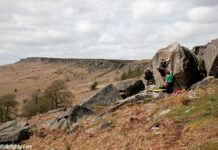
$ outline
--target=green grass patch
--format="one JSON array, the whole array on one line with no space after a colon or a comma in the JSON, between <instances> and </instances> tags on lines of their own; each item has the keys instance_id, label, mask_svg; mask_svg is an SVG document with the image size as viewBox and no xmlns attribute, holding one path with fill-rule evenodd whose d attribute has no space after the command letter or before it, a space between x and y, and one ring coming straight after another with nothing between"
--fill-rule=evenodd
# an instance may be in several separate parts
<instances>
[{"instance_id":1,"label":"green grass patch","mask_svg":"<svg viewBox=\"0 0 218 150\"><path fill-rule=\"evenodd\" d=\"M129 68L128 71L124 71L120 76L118 79L119 80L124 80L134 78L140 77L144 72L143 68L137 67L135 68Z\"/></svg>"},{"instance_id":2,"label":"green grass patch","mask_svg":"<svg viewBox=\"0 0 218 150\"><path fill-rule=\"evenodd\" d=\"M203 143L196 145L195 144L192 148L192 150L218 150L218 142L211 142L207 143Z\"/></svg>"},{"instance_id":3,"label":"green grass patch","mask_svg":"<svg viewBox=\"0 0 218 150\"><path fill-rule=\"evenodd\" d=\"M197 121L198 122L200 122L206 119L212 118L214 117L218 117L218 95L208 95L191 102L191 104L187 106L182 105L181 107L177 108L173 111L167 114L166 117L173 119L191 120L190 124L193 120L193 123Z\"/></svg>"},{"instance_id":4,"label":"green grass patch","mask_svg":"<svg viewBox=\"0 0 218 150\"><path fill-rule=\"evenodd\" d=\"M93 81L95 82L90 86L90 90L91 90L93 91L97 89L98 83L97 81Z\"/></svg>"}]
</instances>

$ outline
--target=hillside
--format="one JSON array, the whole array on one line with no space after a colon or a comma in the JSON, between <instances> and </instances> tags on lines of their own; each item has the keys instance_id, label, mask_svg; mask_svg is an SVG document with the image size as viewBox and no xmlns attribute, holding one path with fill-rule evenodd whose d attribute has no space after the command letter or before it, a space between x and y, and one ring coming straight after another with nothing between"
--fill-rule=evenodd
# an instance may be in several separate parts
<instances>
[{"instance_id":1,"label":"hillside","mask_svg":"<svg viewBox=\"0 0 218 150\"><path fill-rule=\"evenodd\" d=\"M174 95L158 100L138 104L134 103L128 103L112 113L100 118L95 117L98 115L92 116L79 121L73 131L67 133L63 131L49 128L42 127L36 129L33 135L25 144L33 145L33 148L37 150L44 149L51 149L53 148L58 150L71 149L76 149L80 150L85 149L106 149L110 150L115 149L123 149L128 150L133 149L172 150L177 149L181 150L192 149L214 150L218 148L218 134L217 130L218 126L218 107L218 80L217 80L212 80L207 84L203 85L199 88L194 89L190 91L184 91L178 95ZM49 116L45 115L37 116L30 120L30 124L36 124L44 122L53 116L58 116L58 114L53 114Z\"/></svg>"},{"instance_id":2,"label":"hillside","mask_svg":"<svg viewBox=\"0 0 218 150\"><path fill-rule=\"evenodd\" d=\"M0 144L12 144L17 143L23 145L31 145L34 150L67 150L76 149L80 150L107 149L139 150L146 149L156 150L193 149L214 150L218 148L218 134L217 130L218 126L218 78L218 66L217 62L218 56L218 40L216 39L204 46L199 46L190 50L178 43L174 43L157 51L157 52L151 60L132 61L128 60L81 59L37 58L31 58L23 59L14 64L0 67L0 95L11 93L15 94L18 105L13 101L13 95L11 95L1 98L1 117L2 123L0 126ZM154 83L146 84L143 73L146 67L148 71L152 72ZM39 96L33 97L32 93L39 88L43 93ZM164 67L158 67L163 58L165 63L170 62ZM61 84L52 85L56 80L62 80ZM90 89L95 82L98 82L97 88ZM167 82L167 76L172 78L172 83ZM66 103L69 97L72 104ZM168 89L170 84L172 84L172 91ZM67 97L68 90L72 96ZM21 116L22 109L26 111ZM10 117L9 109L12 112ZM15 111L17 107L20 111Z\"/></svg>"},{"instance_id":3,"label":"hillside","mask_svg":"<svg viewBox=\"0 0 218 150\"><path fill-rule=\"evenodd\" d=\"M94 92L89 90L91 85L96 80L99 84L98 88L99 88L109 83L115 82L117 77L125 70L139 66L144 69L149 64L149 60L138 61L122 60L105 60L101 59L97 60L93 59L69 59L47 58L26 58L28 59L23 59L18 62L14 64L3 66L0 67L0 96L5 94L12 93L16 94L16 100L21 103L24 99L29 99L33 91L40 89L43 92L53 81L58 80L63 80L66 82L68 90L70 91L74 97L72 101L74 105L76 104Z\"/></svg>"}]
</instances>

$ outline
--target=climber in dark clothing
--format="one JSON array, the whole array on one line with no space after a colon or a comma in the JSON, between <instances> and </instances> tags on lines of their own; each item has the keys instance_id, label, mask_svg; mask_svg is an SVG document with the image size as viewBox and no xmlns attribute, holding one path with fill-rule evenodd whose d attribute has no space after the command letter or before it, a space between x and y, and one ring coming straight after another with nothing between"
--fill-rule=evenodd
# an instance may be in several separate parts
<instances>
[{"instance_id":1,"label":"climber in dark clothing","mask_svg":"<svg viewBox=\"0 0 218 150\"><path fill-rule=\"evenodd\" d=\"M167 60L161 59L158 65L157 69L160 73L163 78L164 79L166 75L167 70L166 69L168 66L170 62L170 59Z\"/></svg>"},{"instance_id":2,"label":"climber in dark clothing","mask_svg":"<svg viewBox=\"0 0 218 150\"><path fill-rule=\"evenodd\" d=\"M151 84L154 84L154 79L153 72L149 69L151 68L147 68L145 72L145 77L144 78L147 82L147 86Z\"/></svg>"}]
</instances>

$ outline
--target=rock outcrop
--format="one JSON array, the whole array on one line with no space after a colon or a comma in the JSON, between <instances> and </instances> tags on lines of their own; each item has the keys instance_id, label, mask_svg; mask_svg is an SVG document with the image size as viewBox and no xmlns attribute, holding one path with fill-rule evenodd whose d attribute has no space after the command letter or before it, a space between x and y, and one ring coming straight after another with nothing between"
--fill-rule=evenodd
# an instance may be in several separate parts
<instances>
[{"instance_id":1,"label":"rock outcrop","mask_svg":"<svg viewBox=\"0 0 218 150\"><path fill-rule=\"evenodd\" d=\"M122 85L121 83L119 88L119 85L118 87L120 90L119 91L122 97L122 98L126 98L136 94L140 92L141 91L145 90L145 86L142 80L136 80L133 82L126 82L126 85L124 80L122 83L126 86L121 86Z\"/></svg>"},{"instance_id":2,"label":"rock outcrop","mask_svg":"<svg viewBox=\"0 0 218 150\"><path fill-rule=\"evenodd\" d=\"M198 58L199 66L202 70L205 70L205 74L209 76L217 76L218 74L218 39L216 39L206 45L198 46L194 47L192 51L197 58Z\"/></svg>"},{"instance_id":3,"label":"rock outcrop","mask_svg":"<svg viewBox=\"0 0 218 150\"><path fill-rule=\"evenodd\" d=\"M117 90L120 91L124 91L130 86L135 84L137 80L138 79L128 79L126 80L120 81L115 83L114 85Z\"/></svg>"},{"instance_id":4,"label":"rock outcrop","mask_svg":"<svg viewBox=\"0 0 218 150\"><path fill-rule=\"evenodd\" d=\"M30 58L22 59L17 63L26 63L30 62L37 63L35 62L46 63L64 64L69 64L73 66L86 67L91 71L95 71L98 69L107 69L109 68L113 69L117 69L121 68L127 64L133 62L132 60L115 60L97 59L74 59L76 58L69 59L55 58L37 57L28 57Z\"/></svg>"},{"instance_id":5,"label":"rock outcrop","mask_svg":"<svg viewBox=\"0 0 218 150\"><path fill-rule=\"evenodd\" d=\"M152 60L152 63L155 80L156 84L159 86L163 85L163 80L160 74L157 70L158 63L159 63L161 59L165 59L165 60L169 59L171 60L169 65L168 66L167 70L171 72L174 75L175 79L175 86L179 87L180 88L187 88L194 84L195 83L203 79L203 77L201 71L199 70L198 63L195 56L186 48L177 43L173 43L175 44L170 45L167 47L159 50L155 55Z\"/></svg>"},{"instance_id":6,"label":"rock outcrop","mask_svg":"<svg viewBox=\"0 0 218 150\"><path fill-rule=\"evenodd\" d=\"M0 144L7 144L18 143L24 140L30 139L29 138L31 134L30 129L31 127L28 125L20 125L15 122L17 121L10 121L8 122L7 122L0 126Z\"/></svg>"},{"instance_id":7,"label":"rock outcrop","mask_svg":"<svg viewBox=\"0 0 218 150\"><path fill-rule=\"evenodd\" d=\"M215 80L216 79L212 76L209 76L200 81L192 85L189 89L190 90L191 90L202 87L203 86L205 86L210 83L210 82Z\"/></svg>"},{"instance_id":8,"label":"rock outcrop","mask_svg":"<svg viewBox=\"0 0 218 150\"><path fill-rule=\"evenodd\" d=\"M70 115L70 121L74 123L77 122L78 119L82 117L87 115L91 115L95 113L94 112L87 108L82 106L76 105L72 110L71 108Z\"/></svg>"},{"instance_id":9,"label":"rock outcrop","mask_svg":"<svg viewBox=\"0 0 218 150\"><path fill-rule=\"evenodd\" d=\"M69 128L69 127L73 125L72 124L77 122L80 118L85 117L83 116L93 115L94 113L93 111L87 108L82 106L77 105L71 108L72 109L67 110L54 119L48 121L44 123L43 124L44 127L48 127L56 129L61 129L65 130Z\"/></svg>"},{"instance_id":10,"label":"rock outcrop","mask_svg":"<svg viewBox=\"0 0 218 150\"><path fill-rule=\"evenodd\" d=\"M145 86L142 80L137 80L136 82L128 87L123 91L122 90L123 94L121 96L124 98L126 98L136 94L144 90L145 90Z\"/></svg>"},{"instance_id":11,"label":"rock outcrop","mask_svg":"<svg viewBox=\"0 0 218 150\"><path fill-rule=\"evenodd\" d=\"M120 108L122 106L127 103L136 103L141 102L145 103L143 102L148 102L152 100L152 95L147 93L148 92L143 91L145 92L141 92L135 95L131 96L127 98L116 102L116 104L104 112L98 115L97 117L101 117L108 114L113 112Z\"/></svg>"},{"instance_id":12,"label":"rock outcrop","mask_svg":"<svg viewBox=\"0 0 218 150\"><path fill-rule=\"evenodd\" d=\"M87 99L86 99L82 105L83 106L88 108L92 108L93 106L100 105L107 105L115 102L122 99L123 98L119 95L119 91L111 84L109 84L98 91L93 95Z\"/></svg>"}]
</instances>

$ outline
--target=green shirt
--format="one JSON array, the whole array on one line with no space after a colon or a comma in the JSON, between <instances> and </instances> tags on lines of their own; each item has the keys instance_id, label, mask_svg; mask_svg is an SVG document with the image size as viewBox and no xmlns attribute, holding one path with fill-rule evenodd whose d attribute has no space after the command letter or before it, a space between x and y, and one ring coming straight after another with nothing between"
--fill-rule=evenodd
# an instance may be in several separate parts
<instances>
[{"instance_id":1,"label":"green shirt","mask_svg":"<svg viewBox=\"0 0 218 150\"><path fill-rule=\"evenodd\" d=\"M165 78L165 81L168 83L173 83L173 75L171 74L167 74Z\"/></svg>"}]
</instances>

